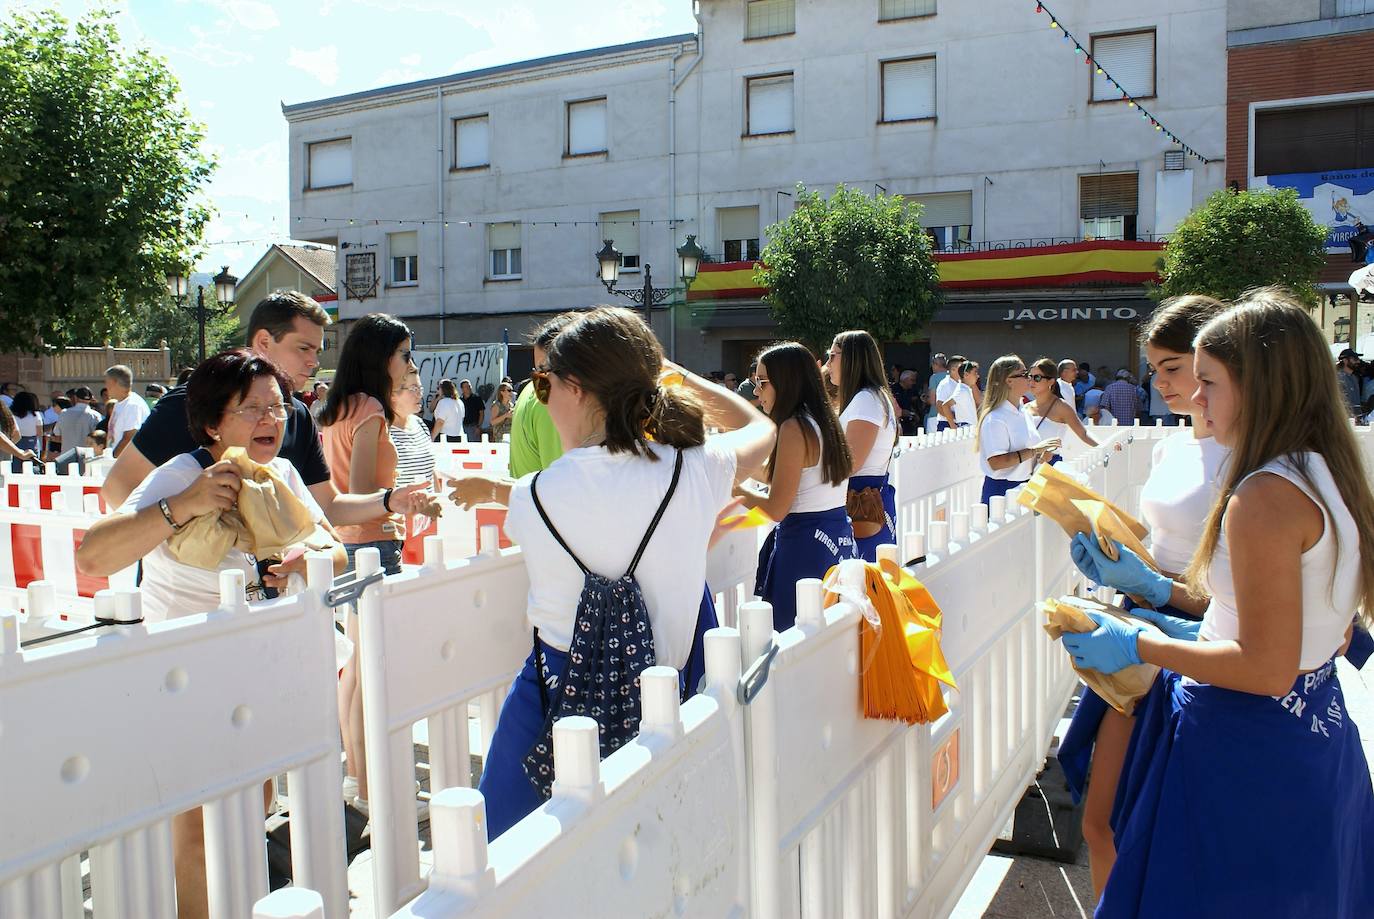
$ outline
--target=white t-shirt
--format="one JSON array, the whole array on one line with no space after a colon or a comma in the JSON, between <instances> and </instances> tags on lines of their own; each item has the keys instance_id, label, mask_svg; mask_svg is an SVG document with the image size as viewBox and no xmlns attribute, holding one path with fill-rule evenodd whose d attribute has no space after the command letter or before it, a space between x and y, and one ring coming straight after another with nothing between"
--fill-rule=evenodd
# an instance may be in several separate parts
<instances>
[{"instance_id":1,"label":"white t-shirt","mask_svg":"<svg viewBox=\"0 0 1374 919\"><path fill-rule=\"evenodd\" d=\"M436 421L443 421L443 426L440 432L441 436L460 436L463 432L463 407L457 400L449 398L441 398L434 408L434 417Z\"/></svg>"},{"instance_id":2,"label":"white t-shirt","mask_svg":"<svg viewBox=\"0 0 1374 919\"><path fill-rule=\"evenodd\" d=\"M149 621L159 621L213 610L219 607L219 573L226 570L243 570L248 600L263 599L255 557L236 549L229 550L216 572L190 566L173 559L164 542L155 547L143 560L142 603L144 618ZM204 471L193 455L188 453L176 456L155 470L134 491L120 509L120 513L133 513L181 493ZM324 519L323 513L305 486L298 472L285 458L273 458L270 464L295 495L303 501L317 522Z\"/></svg>"},{"instance_id":3,"label":"white t-shirt","mask_svg":"<svg viewBox=\"0 0 1374 919\"><path fill-rule=\"evenodd\" d=\"M955 386L952 396L954 403L952 408L956 424L972 424L976 422L977 414L977 406L974 399L971 387L961 382Z\"/></svg>"},{"instance_id":4,"label":"white t-shirt","mask_svg":"<svg viewBox=\"0 0 1374 919\"><path fill-rule=\"evenodd\" d=\"M1072 408L1076 405L1075 396L1073 385L1061 379L1056 381L1062 399Z\"/></svg>"},{"instance_id":5,"label":"white t-shirt","mask_svg":"<svg viewBox=\"0 0 1374 919\"><path fill-rule=\"evenodd\" d=\"M856 468L853 474L863 476L875 475L879 476L886 473L891 459L897 431L897 421L893 408L882 396L871 389L864 389L857 393L839 416L840 427L845 430L851 421L869 422L878 428L877 436L867 456Z\"/></svg>"},{"instance_id":6,"label":"white t-shirt","mask_svg":"<svg viewBox=\"0 0 1374 919\"><path fill-rule=\"evenodd\" d=\"M148 418L151 412L145 400L132 392L116 404L109 420L109 437L106 444L112 449L117 446L126 433L136 431Z\"/></svg>"},{"instance_id":7,"label":"white t-shirt","mask_svg":"<svg viewBox=\"0 0 1374 919\"><path fill-rule=\"evenodd\" d=\"M979 430L979 461L983 473L990 478L1020 482L1029 479L1032 472L1032 458L1028 453L1022 463L994 471L987 461L990 457L1027 449L1039 440L1024 413L1009 402L1004 401L985 416Z\"/></svg>"},{"instance_id":8,"label":"white t-shirt","mask_svg":"<svg viewBox=\"0 0 1374 919\"><path fill-rule=\"evenodd\" d=\"M539 475L538 494L546 513L570 548L593 572L612 578L624 575L672 480L674 448L651 443L658 462L624 453L613 454L601 447L581 447L566 452ZM683 450L683 466L677 488L635 572L653 627L657 663L682 669L689 655L705 582L707 544L719 511L729 502L736 471L735 453L709 439L705 446ZM512 487L505 531L522 549L531 575L527 615L543 641L560 650L568 649L585 576L545 526L534 505L530 488L534 472L518 480Z\"/></svg>"},{"instance_id":9,"label":"white t-shirt","mask_svg":"<svg viewBox=\"0 0 1374 919\"><path fill-rule=\"evenodd\" d=\"M37 437L40 431L40 424L41 416L36 413L31 413L23 417L15 417L15 423L20 437Z\"/></svg>"},{"instance_id":10,"label":"white t-shirt","mask_svg":"<svg viewBox=\"0 0 1374 919\"><path fill-rule=\"evenodd\" d=\"M1139 506L1142 522L1150 529L1151 553L1163 571L1178 574L1186 570L1202 538L1205 523L1220 490L1220 467L1230 452L1211 437L1196 438L1193 429L1184 429L1157 443L1153 450L1151 471L1141 490Z\"/></svg>"},{"instance_id":11,"label":"white t-shirt","mask_svg":"<svg viewBox=\"0 0 1374 919\"><path fill-rule=\"evenodd\" d=\"M1117 426L1117 421L1110 411L1101 406L1095 423L1098 426Z\"/></svg>"},{"instance_id":12,"label":"white t-shirt","mask_svg":"<svg viewBox=\"0 0 1374 919\"><path fill-rule=\"evenodd\" d=\"M940 405L952 398L955 388L961 383L951 374L947 374L938 384L936 390L936 406Z\"/></svg>"},{"instance_id":13,"label":"white t-shirt","mask_svg":"<svg viewBox=\"0 0 1374 919\"><path fill-rule=\"evenodd\" d=\"M832 484L825 478L824 467L824 446L818 423L808 415L806 419L810 425L822 451L816 463L802 468L796 494L788 510L788 514L830 510L845 506L848 487L848 478L844 479L838 484Z\"/></svg>"}]
</instances>

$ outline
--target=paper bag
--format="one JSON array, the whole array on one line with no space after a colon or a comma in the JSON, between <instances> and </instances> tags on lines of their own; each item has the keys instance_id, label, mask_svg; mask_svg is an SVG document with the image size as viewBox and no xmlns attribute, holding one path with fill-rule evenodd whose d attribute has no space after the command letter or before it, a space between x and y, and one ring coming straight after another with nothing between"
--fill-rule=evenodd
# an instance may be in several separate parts
<instances>
[{"instance_id":1,"label":"paper bag","mask_svg":"<svg viewBox=\"0 0 1374 919\"><path fill-rule=\"evenodd\" d=\"M1075 664L1074 669L1088 686L1116 710L1126 716L1132 715L1138 702L1149 690L1160 670L1159 666L1152 664L1131 665L1113 674L1105 674L1093 669L1082 668ZM1102 604L1092 600L1065 595L1057 600L1050 599L1041 604L1046 616L1045 631L1051 638L1056 640L1066 633L1090 633L1098 627L1085 610L1113 616L1122 620L1144 625L1150 631L1158 633L1158 628L1146 620L1141 619L1116 606Z\"/></svg>"},{"instance_id":2,"label":"paper bag","mask_svg":"<svg viewBox=\"0 0 1374 919\"><path fill-rule=\"evenodd\" d=\"M1022 489L1018 499L1019 503L1054 520L1071 537L1080 532L1095 537L1103 553L1114 560L1119 557L1113 541L1119 542L1138 556L1148 565L1157 571L1159 567L1141 541L1149 531L1138 521L1119 507L1048 464L1042 464Z\"/></svg>"}]
</instances>

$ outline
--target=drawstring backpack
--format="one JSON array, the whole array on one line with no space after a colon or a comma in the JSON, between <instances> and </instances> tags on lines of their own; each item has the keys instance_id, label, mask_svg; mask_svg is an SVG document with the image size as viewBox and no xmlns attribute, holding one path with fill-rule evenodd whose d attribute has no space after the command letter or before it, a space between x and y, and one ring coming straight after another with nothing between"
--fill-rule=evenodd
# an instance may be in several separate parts
<instances>
[{"instance_id":1,"label":"drawstring backpack","mask_svg":"<svg viewBox=\"0 0 1374 919\"><path fill-rule=\"evenodd\" d=\"M551 522L537 494L538 473L531 482L531 493L536 510L549 532L584 574L584 584L578 603L566 669L553 700L549 698L544 657L536 628L532 634L544 724L541 734L524 758L524 771L543 799L550 798L554 776L552 730L557 718L588 715L598 723L601 758L606 757L638 734L641 713L638 686L640 672L656 663L653 635L647 608L634 573L675 492L683 465L682 451L677 451L671 482L625 573L614 580L592 572L575 554Z\"/></svg>"}]
</instances>

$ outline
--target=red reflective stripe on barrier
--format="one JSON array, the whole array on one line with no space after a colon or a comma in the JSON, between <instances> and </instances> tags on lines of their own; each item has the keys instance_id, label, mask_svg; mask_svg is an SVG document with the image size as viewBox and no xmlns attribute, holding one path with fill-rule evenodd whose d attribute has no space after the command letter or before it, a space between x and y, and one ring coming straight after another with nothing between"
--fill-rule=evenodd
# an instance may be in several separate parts
<instances>
[{"instance_id":1,"label":"red reflective stripe on barrier","mask_svg":"<svg viewBox=\"0 0 1374 919\"><path fill-rule=\"evenodd\" d=\"M39 490L39 505L42 510L52 510L52 495L61 489L59 485L40 485Z\"/></svg>"},{"instance_id":2,"label":"red reflective stripe on barrier","mask_svg":"<svg viewBox=\"0 0 1374 919\"><path fill-rule=\"evenodd\" d=\"M30 583L44 578L41 539L41 527L29 524L11 524L11 535L13 568L16 587L22 589L27 587Z\"/></svg>"},{"instance_id":3,"label":"red reflective stripe on barrier","mask_svg":"<svg viewBox=\"0 0 1374 919\"><path fill-rule=\"evenodd\" d=\"M17 508L19 504L19 488L17 484L9 484L7 491L7 507Z\"/></svg>"},{"instance_id":4,"label":"red reflective stripe on barrier","mask_svg":"<svg viewBox=\"0 0 1374 919\"><path fill-rule=\"evenodd\" d=\"M465 461L461 464L463 469L480 470L484 468L484 464L479 461Z\"/></svg>"},{"instance_id":5,"label":"red reflective stripe on barrier","mask_svg":"<svg viewBox=\"0 0 1374 919\"><path fill-rule=\"evenodd\" d=\"M76 571L76 578L77 592L79 597L93 598L96 592L109 587L108 578L85 575L77 566ZM86 534L86 530L73 530L73 549L74 553L80 546Z\"/></svg>"},{"instance_id":6,"label":"red reflective stripe on barrier","mask_svg":"<svg viewBox=\"0 0 1374 919\"><path fill-rule=\"evenodd\" d=\"M418 532L408 534L403 544L401 556L403 564L420 565L424 563L424 540L426 536L438 534L438 520L428 518L430 524L424 529Z\"/></svg>"},{"instance_id":7,"label":"red reflective stripe on barrier","mask_svg":"<svg viewBox=\"0 0 1374 919\"><path fill-rule=\"evenodd\" d=\"M99 499L99 509L102 514L108 512L100 487L96 486L88 486L83 488L83 498L87 495L96 495Z\"/></svg>"},{"instance_id":8,"label":"red reflective stripe on barrier","mask_svg":"<svg viewBox=\"0 0 1374 919\"><path fill-rule=\"evenodd\" d=\"M475 508L477 544L480 548L481 542L481 531L484 525L496 525L499 529L499 537L498 544L502 549L513 545L506 535L504 528L507 512L506 508L486 507Z\"/></svg>"}]
</instances>

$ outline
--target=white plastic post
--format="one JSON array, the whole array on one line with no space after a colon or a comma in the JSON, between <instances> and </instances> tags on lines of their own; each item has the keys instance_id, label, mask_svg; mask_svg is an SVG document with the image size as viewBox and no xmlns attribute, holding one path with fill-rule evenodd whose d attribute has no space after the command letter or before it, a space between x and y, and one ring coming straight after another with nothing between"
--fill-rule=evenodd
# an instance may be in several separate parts
<instances>
[{"instance_id":1,"label":"white plastic post","mask_svg":"<svg viewBox=\"0 0 1374 919\"><path fill-rule=\"evenodd\" d=\"M898 548L895 544L883 544L876 547L876 559L880 562L888 560L895 564L901 565Z\"/></svg>"},{"instance_id":2,"label":"white plastic post","mask_svg":"<svg viewBox=\"0 0 1374 919\"><path fill-rule=\"evenodd\" d=\"M17 614L5 611L0 613L0 662L3 662L5 658L18 655L20 648L19 619Z\"/></svg>"},{"instance_id":3,"label":"white plastic post","mask_svg":"<svg viewBox=\"0 0 1374 919\"><path fill-rule=\"evenodd\" d=\"M100 496L93 494L85 494L82 499L83 511L89 514L100 514Z\"/></svg>"},{"instance_id":4,"label":"white plastic post","mask_svg":"<svg viewBox=\"0 0 1374 919\"><path fill-rule=\"evenodd\" d=\"M134 589L121 589L116 591L115 602L115 620L122 625L130 625L138 623L142 619L141 600L141 593ZM235 572L241 576L241 572Z\"/></svg>"},{"instance_id":5,"label":"white plastic post","mask_svg":"<svg viewBox=\"0 0 1374 919\"><path fill-rule=\"evenodd\" d=\"M925 546L925 537L924 533L918 531L909 533L904 537L905 555L908 561L920 558L926 555Z\"/></svg>"},{"instance_id":6,"label":"white plastic post","mask_svg":"<svg viewBox=\"0 0 1374 919\"><path fill-rule=\"evenodd\" d=\"M973 506L971 512L970 525L974 531L981 532L987 529L989 521L989 505L980 503Z\"/></svg>"},{"instance_id":7,"label":"white plastic post","mask_svg":"<svg viewBox=\"0 0 1374 919\"><path fill-rule=\"evenodd\" d=\"M577 800L589 804L604 797L604 788L600 775L599 730L596 720L585 716L573 716L557 720L553 728L553 747L555 770L552 797Z\"/></svg>"},{"instance_id":8,"label":"white plastic post","mask_svg":"<svg viewBox=\"0 0 1374 919\"><path fill-rule=\"evenodd\" d=\"M1006 519L1007 503L1005 496L991 496L989 504L989 515L992 520L1000 523Z\"/></svg>"},{"instance_id":9,"label":"white plastic post","mask_svg":"<svg viewBox=\"0 0 1374 919\"><path fill-rule=\"evenodd\" d=\"M952 541L959 543L967 543L970 529L970 517L967 511L952 513L950 524L950 537Z\"/></svg>"},{"instance_id":10,"label":"white plastic post","mask_svg":"<svg viewBox=\"0 0 1374 919\"><path fill-rule=\"evenodd\" d=\"M97 591L93 599L93 611L95 619L114 621L116 608L115 601L116 590L109 588L104 588Z\"/></svg>"},{"instance_id":11,"label":"white plastic post","mask_svg":"<svg viewBox=\"0 0 1374 919\"><path fill-rule=\"evenodd\" d=\"M709 690L722 707L736 705L735 689L742 673L740 638L738 630L732 628L718 627L707 631L704 637L705 668Z\"/></svg>"},{"instance_id":12,"label":"white plastic post","mask_svg":"<svg viewBox=\"0 0 1374 919\"><path fill-rule=\"evenodd\" d=\"M777 776L780 765L777 761L777 697L767 683L745 710L748 796L752 812L751 843L753 883L751 916L773 917L782 915L782 885L780 873L780 807ZM753 664L767 649L774 636L771 604L763 601L751 601L742 605L739 612L742 629L742 660L745 667Z\"/></svg>"},{"instance_id":13,"label":"white plastic post","mask_svg":"<svg viewBox=\"0 0 1374 919\"><path fill-rule=\"evenodd\" d=\"M331 588L333 577L333 559L329 553L321 551L312 551L307 554L306 578L309 589L322 595Z\"/></svg>"},{"instance_id":14,"label":"white plastic post","mask_svg":"<svg viewBox=\"0 0 1374 919\"><path fill-rule=\"evenodd\" d=\"M449 788L441 791L431 799L430 823L434 855L434 867L430 877L430 886L471 896L493 889L495 885L494 869L488 864L488 845L484 798L478 790L466 788Z\"/></svg>"},{"instance_id":15,"label":"white plastic post","mask_svg":"<svg viewBox=\"0 0 1374 919\"><path fill-rule=\"evenodd\" d=\"M948 521L932 520L928 525L929 535L927 540L930 552L938 554L943 554L948 544L949 530L949 525Z\"/></svg>"},{"instance_id":16,"label":"white plastic post","mask_svg":"<svg viewBox=\"0 0 1374 919\"><path fill-rule=\"evenodd\" d=\"M822 606L823 594L822 580L814 578L804 578L798 580L795 585L796 599L797 623L819 627L823 622Z\"/></svg>"},{"instance_id":17,"label":"white plastic post","mask_svg":"<svg viewBox=\"0 0 1374 919\"><path fill-rule=\"evenodd\" d=\"M240 611L246 607L244 572L240 569L221 571L219 580L220 594L220 610L228 612Z\"/></svg>"},{"instance_id":18,"label":"white plastic post","mask_svg":"<svg viewBox=\"0 0 1374 919\"><path fill-rule=\"evenodd\" d=\"M27 589L28 616L31 622L39 622L57 613L57 601L56 584L46 580L38 580L30 583Z\"/></svg>"},{"instance_id":19,"label":"white plastic post","mask_svg":"<svg viewBox=\"0 0 1374 919\"><path fill-rule=\"evenodd\" d=\"M423 544L423 569L442 569L445 564L445 544L443 535L434 534L425 537Z\"/></svg>"},{"instance_id":20,"label":"white plastic post","mask_svg":"<svg viewBox=\"0 0 1374 919\"><path fill-rule=\"evenodd\" d=\"M671 667L659 665L647 668L640 674L641 696L641 717L640 736L658 737L670 742L681 738L684 732L680 711L680 678L677 670Z\"/></svg>"},{"instance_id":21,"label":"white plastic post","mask_svg":"<svg viewBox=\"0 0 1374 919\"><path fill-rule=\"evenodd\" d=\"M489 524L481 527L480 534L480 543L479 554L484 555L491 555L499 553L499 526Z\"/></svg>"},{"instance_id":22,"label":"white plastic post","mask_svg":"<svg viewBox=\"0 0 1374 919\"><path fill-rule=\"evenodd\" d=\"M68 506L66 491L59 489L50 495L51 507L52 511L58 513L67 512ZM56 474L54 470L51 474Z\"/></svg>"},{"instance_id":23,"label":"white plastic post","mask_svg":"<svg viewBox=\"0 0 1374 919\"><path fill-rule=\"evenodd\" d=\"M297 887L285 887L274 892L254 904L253 919L325 919L323 898L315 891Z\"/></svg>"}]
</instances>

